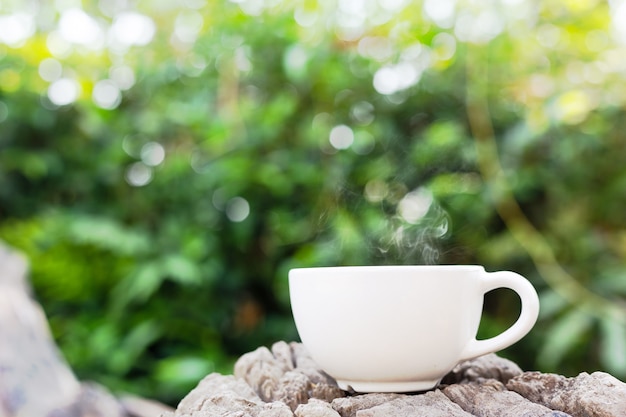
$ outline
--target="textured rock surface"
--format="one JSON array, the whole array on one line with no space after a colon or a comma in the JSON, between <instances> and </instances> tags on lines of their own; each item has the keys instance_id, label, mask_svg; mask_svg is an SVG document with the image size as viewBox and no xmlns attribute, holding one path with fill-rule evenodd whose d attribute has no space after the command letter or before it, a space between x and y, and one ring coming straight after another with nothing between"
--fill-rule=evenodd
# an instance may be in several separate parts
<instances>
[{"instance_id":1,"label":"textured rock surface","mask_svg":"<svg viewBox=\"0 0 626 417\"><path fill-rule=\"evenodd\" d=\"M211 374L183 399L174 413L165 413L162 417L248 416L257 417L400 417L404 416L443 417L514 417L626 417L626 384L604 373L582 374L575 378L532 372L524 373L515 363L492 354L462 363L446 376L443 383L437 389L424 393L382 393L356 394L344 392L338 388L334 380L319 369L301 344L278 342L270 348L262 347L241 357L236 363L234 375L227 376Z\"/></svg>"},{"instance_id":2,"label":"textured rock surface","mask_svg":"<svg viewBox=\"0 0 626 417\"><path fill-rule=\"evenodd\" d=\"M0 413L0 417L9 416L37 416L54 409L68 407L80 393L80 384L63 359L52 339L43 310L32 298L26 277L28 266L24 257L0 243Z\"/></svg>"},{"instance_id":3,"label":"textured rock surface","mask_svg":"<svg viewBox=\"0 0 626 417\"><path fill-rule=\"evenodd\" d=\"M271 351L265 347L261 347L254 351L242 356L235 364L234 375L248 383L262 400L267 402L282 401L295 411L300 404L305 404L310 398L323 400L329 402L336 398L344 396L344 392L338 388L333 379L318 369L316 365L300 344L292 343L278 342L272 346Z\"/></svg>"},{"instance_id":4,"label":"textured rock surface","mask_svg":"<svg viewBox=\"0 0 626 417\"><path fill-rule=\"evenodd\" d=\"M332 407L343 417L356 417L357 413L362 410L366 410L402 397L402 394L388 393L368 393L370 394L365 394L341 398L338 398L332 401Z\"/></svg>"},{"instance_id":5,"label":"textured rock surface","mask_svg":"<svg viewBox=\"0 0 626 417\"><path fill-rule=\"evenodd\" d=\"M553 409L568 413L573 416L596 417L605 417L626 416L626 384L607 373L597 372L590 374L584 372L573 378L567 378L563 376L554 374L544 374L537 372L527 372L510 380L507 384L507 388L518 393L532 401Z\"/></svg>"},{"instance_id":6,"label":"textured rock surface","mask_svg":"<svg viewBox=\"0 0 626 417\"><path fill-rule=\"evenodd\" d=\"M358 411L355 417L398 417L407 416L450 417L472 417L472 414L467 413L458 405L454 403L438 390L419 395L404 395L390 401L365 410Z\"/></svg>"},{"instance_id":7,"label":"textured rock surface","mask_svg":"<svg viewBox=\"0 0 626 417\"><path fill-rule=\"evenodd\" d=\"M488 354L469 361L463 362L455 367L442 381L443 384L450 384L472 382L479 382L492 379L505 383L514 377L522 374L523 372L518 365L508 359L502 358L494 354Z\"/></svg>"},{"instance_id":8,"label":"textured rock surface","mask_svg":"<svg viewBox=\"0 0 626 417\"><path fill-rule=\"evenodd\" d=\"M482 383L478 383L456 384L448 386L443 389L443 393L467 412L475 416L484 417L492 416L497 417L569 417L569 414L552 410L542 405L534 403L523 397L515 392L508 391L502 382L495 380L487 380Z\"/></svg>"}]
</instances>

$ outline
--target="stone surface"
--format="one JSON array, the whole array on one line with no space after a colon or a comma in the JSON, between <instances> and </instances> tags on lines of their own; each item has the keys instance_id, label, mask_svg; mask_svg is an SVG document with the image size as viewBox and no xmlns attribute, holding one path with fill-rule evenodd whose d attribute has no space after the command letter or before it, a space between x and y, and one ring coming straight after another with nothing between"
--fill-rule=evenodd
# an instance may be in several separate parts
<instances>
[{"instance_id":1,"label":"stone surface","mask_svg":"<svg viewBox=\"0 0 626 417\"><path fill-rule=\"evenodd\" d=\"M62 357L53 340L42 308L31 296L27 278L28 268L25 258L0 242L0 416L21 417L44 416L52 410L68 408L81 392L80 384Z\"/></svg>"},{"instance_id":2,"label":"stone surface","mask_svg":"<svg viewBox=\"0 0 626 417\"><path fill-rule=\"evenodd\" d=\"M244 408L251 404L254 405L261 405L264 403L246 382L231 375L227 376L216 373L212 373L202 379L195 389L190 392L178 405L178 409L182 409L189 413L200 411L209 406L217 405L229 398L233 402L244 406ZM214 396L219 398L214 400Z\"/></svg>"},{"instance_id":3,"label":"stone surface","mask_svg":"<svg viewBox=\"0 0 626 417\"><path fill-rule=\"evenodd\" d=\"M231 375L227 376L216 373L212 373L203 379L179 404L175 413L163 413L162 417L202 417L225 416L280 417L293 417L293 413L286 403L279 401L266 402L261 399L253 389L244 380Z\"/></svg>"},{"instance_id":4,"label":"stone surface","mask_svg":"<svg viewBox=\"0 0 626 417\"><path fill-rule=\"evenodd\" d=\"M554 411L542 405L534 403L523 397L515 392L508 391L502 382L493 379L480 383L455 384L443 388L443 393L455 403L472 415L479 417L570 417L570 415L559 411Z\"/></svg>"},{"instance_id":5,"label":"stone surface","mask_svg":"<svg viewBox=\"0 0 626 417\"><path fill-rule=\"evenodd\" d=\"M306 403L298 405L298 406L295 412L295 417L341 417L339 413L332 408L331 404L325 401L320 400L313 398Z\"/></svg>"},{"instance_id":6,"label":"stone surface","mask_svg":"<svg viewBox=\"0 0 626 417\"><path fill-rule=\"evenodd\" d=\"M267 402L282 401L295 411L300 404L304 404L311 398L323 400L329 402L336 398L346 395L337 385L333 379L318 369L316 365L300 344L292 343L278 342L273 345L271 350L265 347L261 347L254 351L244 355L235 363L234 375L248 383L262 400Z\"/></svg>"},{"instance_id":7,"label":"stone surface","mask_svg":"<svg viewBox=\"0 0 626 417\"><path fill-rule=\"evenodd\" d=\"M103 387L94 383L86 383L81 385L81 389L79 394L68 406L50 411L45 417L73 417L77 416L86 417L126 417L130 416L119 401L107 390Z\"/></svg>"},{"instance_id":8,"label":"stone surface","mask_svg":"<svg viewBox=\"0 0 626 417\"><path fill-rule=\"evenodd\" d=\"M390 393L371 393L367 394L364 394L340 398L334 399L332 402L332 407L343 417L355 417L358 411L369 409L393 400L403 396L402 394Z\"/></svg>"},{"instance_id":9,"label":"stone surface","mask_svg":"<svg viewBox=\"0 0 626 417\"><path fill-rule=\"evenodd\" d=\"M435 390L421 395L404 395L392 400L368 409L357 411L356 417L397 417L408 416L449 417L474 417L466 412L458 405L454 403L439 390Z\"/></svg>"},{"instance_id":10,"label":"stone surface","mask_svg":"<svg viewBox=\"0 0 626 417\"><path fill-rule=\"evenodd\" d=\"M358 394L340 391L333 379L320 370L301 344L278 342L270 348L263 347L244 355L236 362L234 376L209 375L180 403L175 413L161 415L167 417L246 416L258 417L392 417L412 416L435 417L609 417L626 416L626 384L604 373L582 374L575 379L535 372L524 373L515 363L492 354L462 363L446 376L443 383L436 389L425 393L378 393Z\"/></svg>"},{"instance_id":11,"label":"stone surface","mask_svg":"<svg viewBox=\"0 0 626 417\"><path fill-rule=\"evenodd\" d=\"M560 375L535 372L526 372L510 380L507 384L507 388L520 394L529 400L543 405L549 408L562 411L577 417L607 417L626 416L626 384L611 375L602 372L586 373L581 373L577 377L569 378Z\"/></svg>"},{"instance_id":12,"label":"stone surface","mask_svg":"<svg viewBox=\"0 0 626 417\"><path fill-rule=\"evenodd\" d=\"M463 362L455 367L442 381L442 384L451 384L473 382L478 382L486 380L494 379L504 383L516 376L521 375L523 371L516 363L492 353L480 357L475 359Z\"/></svg>"}]
</instances>

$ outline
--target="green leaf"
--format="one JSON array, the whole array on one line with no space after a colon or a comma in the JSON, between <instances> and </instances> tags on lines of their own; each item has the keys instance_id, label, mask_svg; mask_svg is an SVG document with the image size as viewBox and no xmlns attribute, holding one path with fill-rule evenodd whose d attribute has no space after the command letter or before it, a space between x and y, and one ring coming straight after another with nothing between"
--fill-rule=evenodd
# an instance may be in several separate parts
<instances>
[{"instance_id":1,"label":"green leaf","mask_svg":"<svg viewBox=\"0 0 626 417\"><path fill-rule=\"evenodd\" d=\"M63 216L67 217L57 223L62 224L68 224L67 232L70 238L76 243L93 245L96 247L108 250L116 254L125 255L135 255L147 252L150 247L150 242L148 236L123 226L118 222L110 218L83 215L79 216Z\"/></svg>"},{"instance_id":2,"label":"green leaf","mask_svg":"<svg viewBox=\"0 0 626 417\"><path fill-rule=\"evenodd\" d=\"M154 320L146 320L133 327L124 337L119 348L114 350L109 356L109 367L112 372L118 375L124 375L129 371L151 343L158 339L162 333L159 324Z\"/></svg>"},{"instance_id":3,"label":"green leaf","mask_svg":"<svg viewBox=\"0 0 626 417\"><path fill-rule=\"evenodd\" d=\"M194 356L185 356L183 357L174 357L165 359L160 361L156 369L156 379L170 385L195 383L214 370L215 366L213 362L205 358Z\"/></svg>"},{"instance_id":4,"label":"green leaf","mask_svg":"<svg viewBox=\"0 0 626 417\"><path fill-rule=\"evenodd\" d=\"M198 284L201 280L201 275L200 270L197 264L185 257L177 254L170 254L163 260L162 269L162 273L172 280L182 284Z\"/></svg>"},{"instance_id":5,"label":"green leaf","mask_svg":"<svg viewBox=\"0 0 626 417\"><path fill-rule=\"evenodd\" d=\"M140 265L129 275L120 282L113 290L113 295L115 300L116 310L132 302L142 302L148 299L160 286L164 278L161 269L161 263L157 261L151 261Z\"/></svg>"}]
</instances>

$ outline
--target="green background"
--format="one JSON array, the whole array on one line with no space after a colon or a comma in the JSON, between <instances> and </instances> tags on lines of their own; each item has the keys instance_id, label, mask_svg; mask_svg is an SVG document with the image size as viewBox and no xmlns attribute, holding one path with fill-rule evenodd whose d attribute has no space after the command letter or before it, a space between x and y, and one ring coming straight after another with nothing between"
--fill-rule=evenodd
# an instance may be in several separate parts
<instances>
[{"instance_id":1,"label":"green background","mask_svg":"<svg viewBox=\"0 0 626 417\"><path fill-rule=\"evenodd\" d=\"M426 1L422 2L243 0L239 1L25 2L3 0L0 9L0 239L28 254L35 293L46 311L54 337L79 379L98 381L116 392L128 391L175 404L208 372L232 373L232 363L243 353L279 340L298 340L289 307L287 273L293 266L452 263L482 264L489 271L511 269L528 277L540 293L542 312L530 335L501 353L528 369L572 375L601 369L626 379L626 124L625 5L589 0ZM487 296L480 333L483 338L507 329L519 312L516 295L500 290Z\"/></svg>"}]
</instances>

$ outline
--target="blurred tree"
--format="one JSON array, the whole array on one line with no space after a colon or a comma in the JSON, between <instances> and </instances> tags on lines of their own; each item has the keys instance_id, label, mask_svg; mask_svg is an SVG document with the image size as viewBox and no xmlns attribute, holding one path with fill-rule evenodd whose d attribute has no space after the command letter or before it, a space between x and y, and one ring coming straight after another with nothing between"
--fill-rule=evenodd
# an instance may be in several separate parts
<instances>
[{"instance_id":1,"label":"blurred tree","mask_svg":"<svg viewBox=\"0 0 626 417\"><path fill-rule=\"evenodd\" d=\"M49 315L54 336L81 379L93 378L116 390L126 390L175 403L209 371L230 372L233 359L262 344L298 338L289 311L286 271L295 266L389 263L479 263L491 270L513 269L529 277L542 294L542 318L531 334L504 353L527 368L570 374L600 368L626 378L625 282L626 226L623 215L626 174L623 122L626 33L620 25L626 9L622 2L501 0L478 3L464 0L283 2L276 0L153 2L21 2L0 0L0 237L29 254L35 291ZM490 335L507 327L517 314L515 300L506 294L488 298L481 334Z\"/></svg>"}]
</instances>

